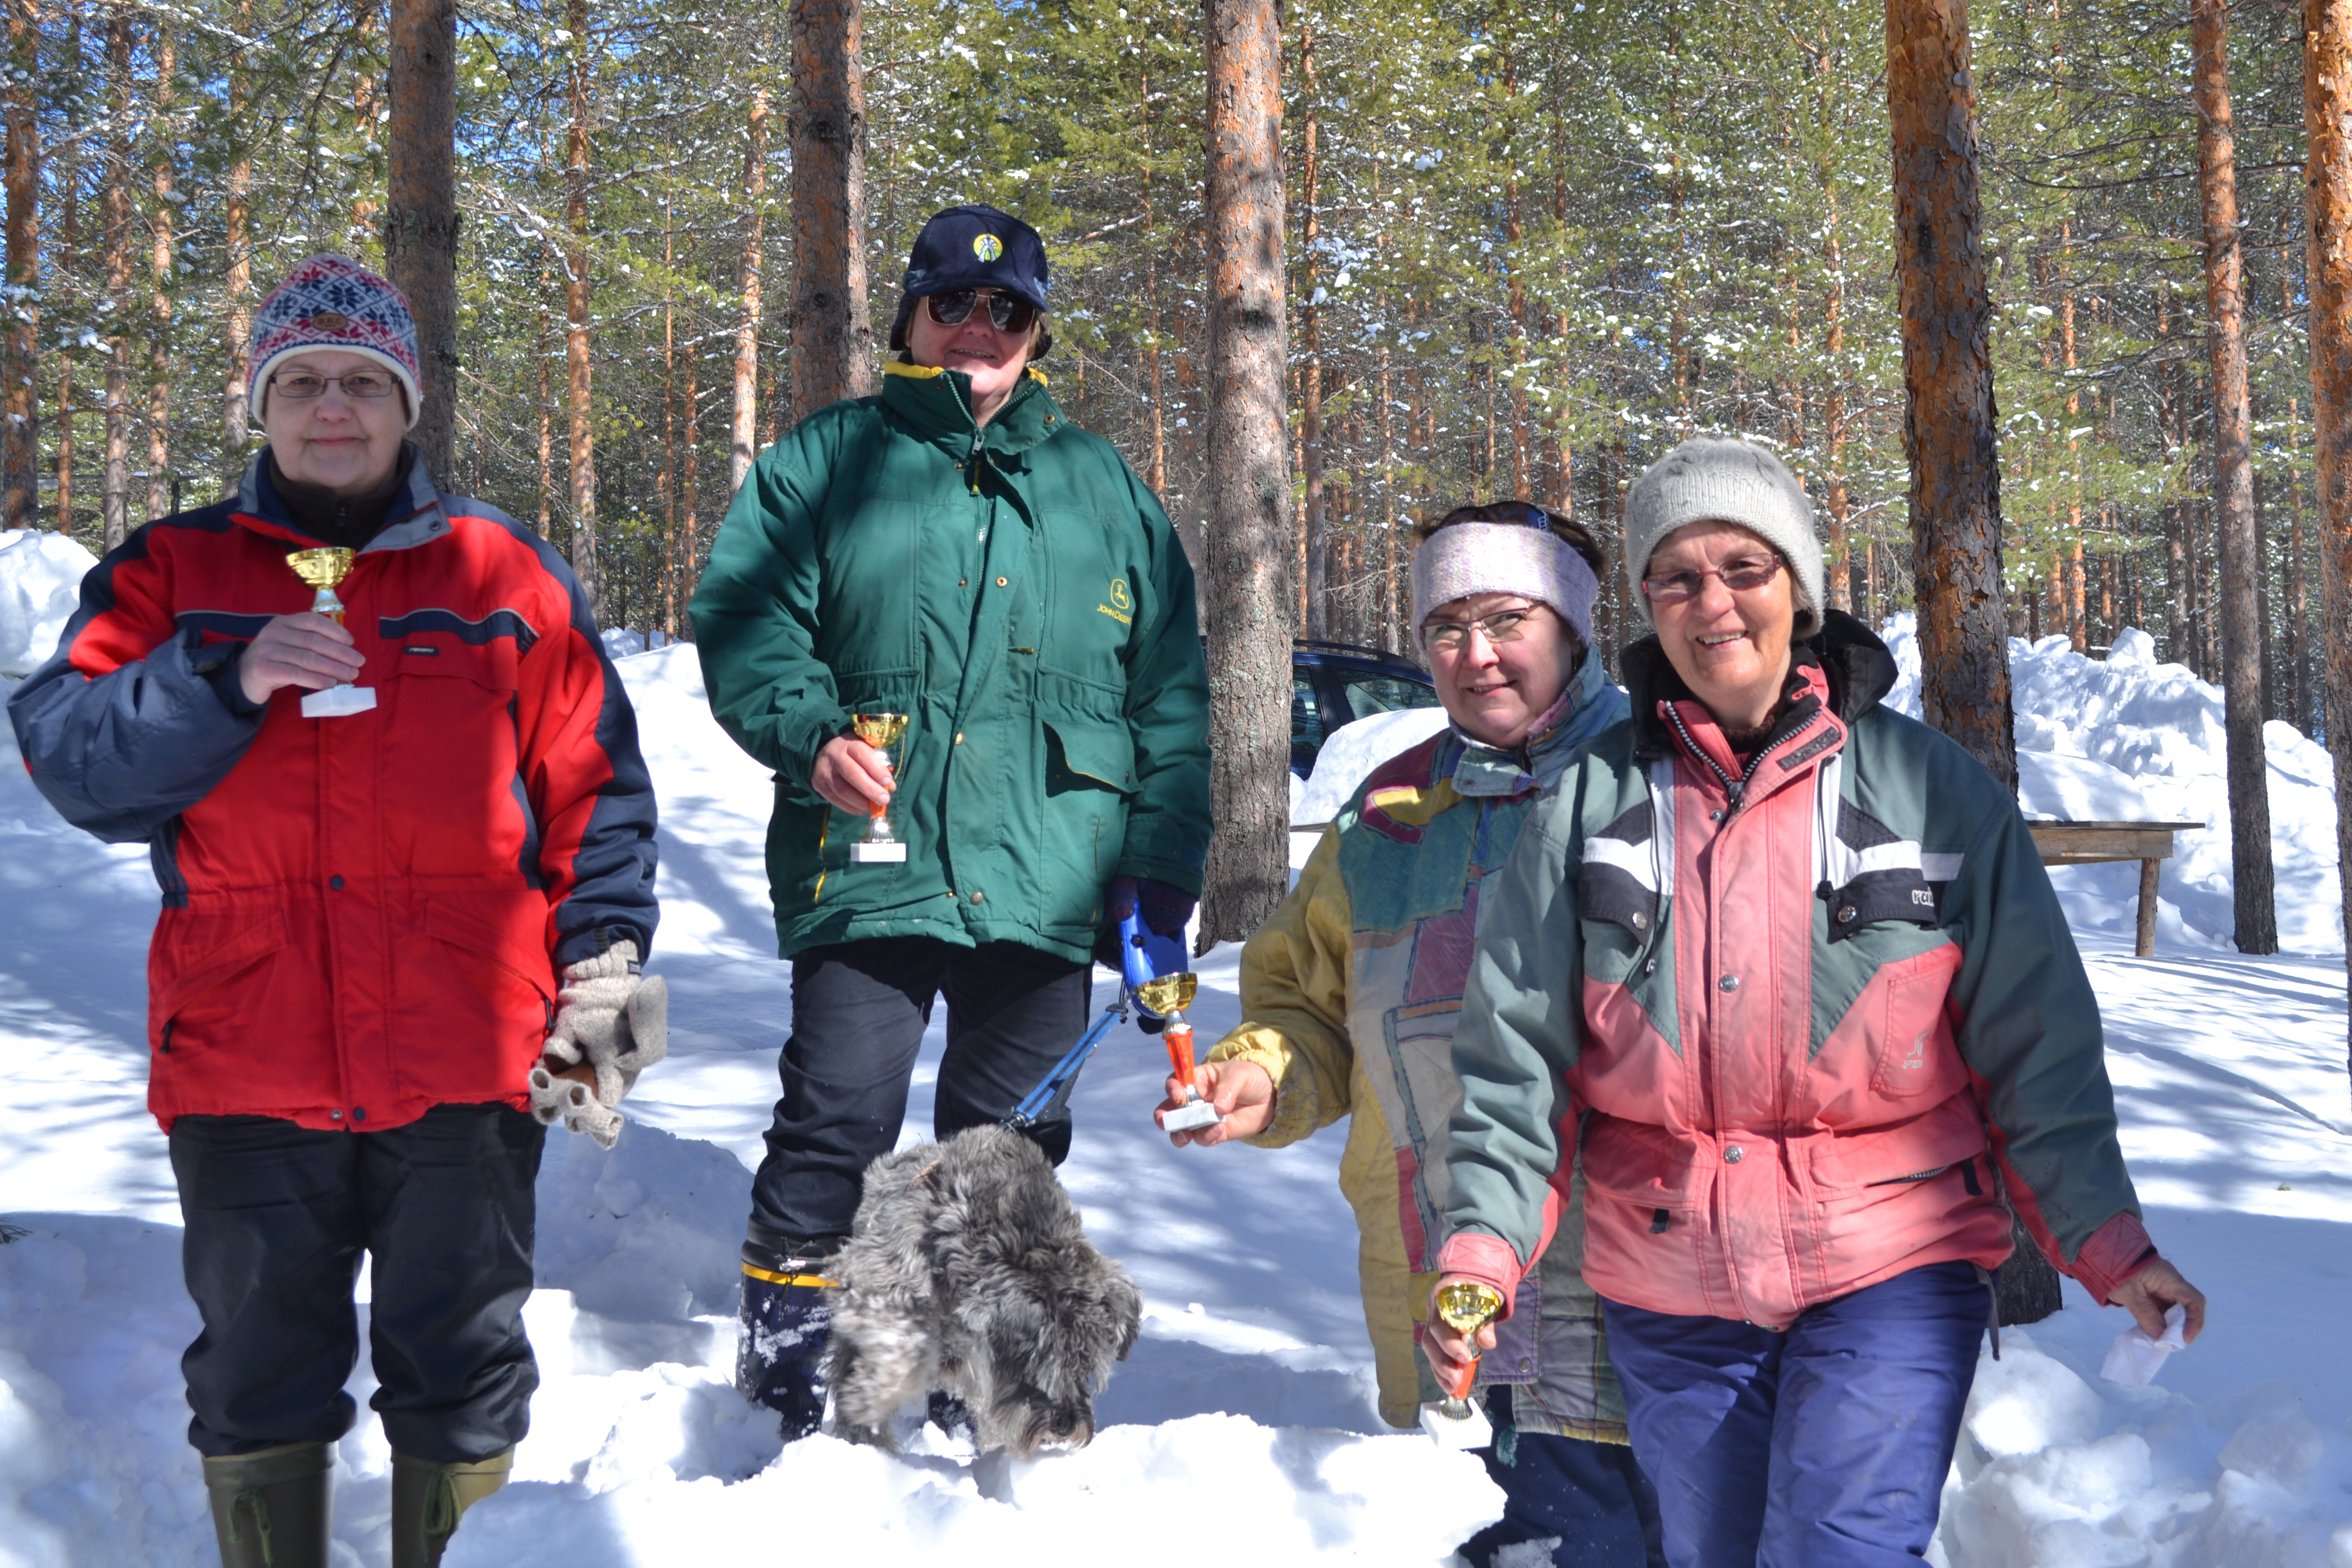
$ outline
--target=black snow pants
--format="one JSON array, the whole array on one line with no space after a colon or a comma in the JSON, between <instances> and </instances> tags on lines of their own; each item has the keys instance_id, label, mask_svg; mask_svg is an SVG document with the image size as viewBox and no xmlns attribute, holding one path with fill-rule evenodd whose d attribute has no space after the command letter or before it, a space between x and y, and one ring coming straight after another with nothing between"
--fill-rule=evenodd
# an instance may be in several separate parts
<instances>
[{"instance_id":1,"label":"black snow pants","mask_svg":"<svg viewBox=\"0 0 2352 1568\"><path fill-rule=\"evenodd\" d=\"M355 1404L343 1388L358 1356L354 1288L362 1252L373 1258L370 1343L378 1388L371 1401L395 1451L442 1464L491 1457L523 1437L538 1373L520 1314L533 1285L534 1189L545 1130L526 1114L491 1104L437 1106L414 1123L376 1132L316 1131L271 1117L186 1115L176 1120L168 1137L184 1220L184 1272L205 1328L182 1359L191 1409L190 1441L205 1457L227 1457L291 1441L336 1441L354 1425Z\"/></svg>"},{"instance_id":2,"label":"black snow pants","mask_svg":"<svg viewBox=\"0 0 2352 1568\"><path fill-rule=\"evenodd\" d=\"M904 1118L913 1070L937 995L944 991L948 1010L946 1047L935 1088L934 1132L938 1138L1001 1120L1046 1076L1083 1033L1090 1004L1092 967L1005 941L962 948L928 937L869 939L807 949L793 957L793 1030L778 1061L782 1089L754 1184L744 1261L763 1268L851 1231L866 1165L894 1147ZM1069 1151L1071 1126L1066 1107L1029 1131L1056 1165Z\"/></svg>"}]
</instances>

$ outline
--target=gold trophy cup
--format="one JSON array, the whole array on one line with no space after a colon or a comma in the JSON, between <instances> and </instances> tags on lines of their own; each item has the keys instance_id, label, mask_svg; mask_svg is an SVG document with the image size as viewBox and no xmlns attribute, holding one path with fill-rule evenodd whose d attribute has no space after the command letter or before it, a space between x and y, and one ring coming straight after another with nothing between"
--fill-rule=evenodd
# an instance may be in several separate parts
<instances>
[{"instance_id":1,"label":"gold trophy cup","mask_svg":"<svg viewBox=\"0 0 2352 1568\"><path fill-rule=\"evenodd\" d=\"M286 559L299 580L316 590L311 610L342 624L346 608L333 590L351 572L355 555L349 548L324 547L289 552ZM323 689L308 692L299 700L302 716L313 719L347 716L376 708L376 690L345 682Z\"/></svg>"},{"instance_id":2,"label":"gold trophy cup","mask_svg":"<svg viewBox=\"0 0 2352 1568\"><path fill-rule=\"evenodd\" d=\"M871 806L871 822L865 837L851 846L850 858L853 863L904 863L907 858L907 846L895 838L887 817L885 805ZM892 751L902 741L908 724L908 716L892 713L859 713L852 716L853 731L860 741L882 753L885 764L896 776Z\"/></svg>"},{"instance_id":3,"label":"gold trophy cup","mask_svg":"<svg viewBox=\"0 0 2352 1568\"><path fill-rule=\"evenodd\" d=\"M1464 1366L1435 1367L1445 1398L1421 1406L1421 1426L1444 1449L1466 1450L1483 1447L1494 1440L1491 1423L1471 1396L1477 1366L1476 1359ZM1448 1326L1470 1340L1475 1353L1476 1333L1501 1315L1504 1304L1502 1296L1491 1287L1475 1281L1457 1280L1437 1290L1434 1307L1437 1316Z\"/></svg>"}]
</instances>

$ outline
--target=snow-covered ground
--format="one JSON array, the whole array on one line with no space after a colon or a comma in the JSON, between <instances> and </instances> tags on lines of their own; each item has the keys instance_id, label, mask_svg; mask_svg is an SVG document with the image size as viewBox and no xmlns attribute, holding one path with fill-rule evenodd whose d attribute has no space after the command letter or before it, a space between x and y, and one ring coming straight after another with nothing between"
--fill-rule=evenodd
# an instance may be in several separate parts
<instances>
[{"instance_id":1,"label":"snow-covered ground","mask_svg":"<svg viewBox=\"0 0 2352 1568\"><path fill-rule=\"evenodd\" d=\"M1336 1189L1337 1133L1284 1151L1171 1151L1149 1122L1165 1058L1132 1027L1113 1034L1077 1089L1078 1142L1065 1174L1095 1237L1146 1289L1144 1336L1097 1402L1103 1431L1089 1449L1017 1467L920 1435L898 1457L814 1437L785 1448L730 1390L735 1253L789 1011L758 851L772 784L708 719L690 647L624 660L662 799L664 923L655 963L673 985L673 1056L641 1082L618 1148L553 1139L540 1187L540 1283L528 1312L544 1377L515 1484L468 1515L448 1563L617 1564L850 1556L858 1563L1045 1561L1437 1563L1499 1507L1475 1463L1380 1426L1355 1286L1353 1222ZM2068 896L2105 1010L2126 1143L2157 1237L2213 1299L2209 1333L2139 1392L2098 1381L2097 1366L2124 1320L2068 1287L2067 1309L1984 1363L1934 1560L1957 1567L2147 1563L2168 1568L2352 1568L2352 1359L2342 1344L2352 1278L2352 1102L2344 1068L2344 967L2335 956L2249 960L2215 951L2200 912L2214 884L2191 850L2154 960L2129 957L2129 909L2078 873ZM163 1140L143 1110L143 949L156 899L142 851L102 847L62 827L0 742L0 1215L28 1235L0 1248L0 1564L207 1564L214 1550L176 1367L196 1322L178 1283L177 1214ZM372 1421L341 1445L338 1563L383 1563L389 1459ZM2114 671L2094 664L2052 700L2087 761L2126 757L2084 712ZM2283 889L2306 872L2333 896L2332 831L2293 833L2277 796ZM1237 1019L1235 949L1206 957L1195 1021L1210 1039ZM2147 745L2190 816L2208 768L2151 716ZM907 1137L927 1128L934 1027ZM2324 954L2334 905L2297 928Z\"/></svg>"}]
</instances>

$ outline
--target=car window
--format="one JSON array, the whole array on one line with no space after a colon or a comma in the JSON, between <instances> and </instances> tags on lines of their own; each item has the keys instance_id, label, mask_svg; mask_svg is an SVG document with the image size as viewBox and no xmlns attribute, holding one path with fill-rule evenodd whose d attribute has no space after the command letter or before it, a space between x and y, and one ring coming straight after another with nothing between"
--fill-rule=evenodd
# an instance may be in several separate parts
<instances>
[{"instance_id":1,"label":"car window","mask_svg":"<svg viewBox=\"0 0 2352 1568\"><path fill-rule=\"evenodd\" d=\"M1294 684L1290 770L1302 780L1310 775L1328 726L1314 684L1315 671L1294 664Z\"/></svg>"},{"instance_id":2,"label":"car window","mask_svg":"<svg viewBox=\"0 0 2352 1568\"><path fill-rule=\"evenodd\" d=\"M1342 676L1353 718L1359 720L1376 713L1439 706L1439 697L1432 686L1394 676L1349 673Z\"/></svg>"}]
</instances>

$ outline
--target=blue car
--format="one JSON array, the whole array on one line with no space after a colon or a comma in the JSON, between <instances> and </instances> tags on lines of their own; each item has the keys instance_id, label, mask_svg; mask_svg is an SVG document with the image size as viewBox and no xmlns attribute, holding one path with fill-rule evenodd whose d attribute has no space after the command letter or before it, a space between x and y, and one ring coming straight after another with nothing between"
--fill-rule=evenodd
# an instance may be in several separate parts
<instances>
[{"instance_id":1,"label":"blue car","mask_svg":"<svg viewBox=\"0 0 2352 1568\"><path fill-rule=\"evenodd\" d=\"M1303 780L1310 776L1321 746L1329 734L1350 721L1381 712L1442 705L1430 677L1421 668L1379 648L1322 640L1295 640L1290 771Z\"/></svg>"}]
</instances>

